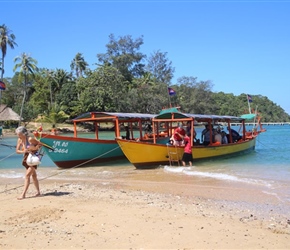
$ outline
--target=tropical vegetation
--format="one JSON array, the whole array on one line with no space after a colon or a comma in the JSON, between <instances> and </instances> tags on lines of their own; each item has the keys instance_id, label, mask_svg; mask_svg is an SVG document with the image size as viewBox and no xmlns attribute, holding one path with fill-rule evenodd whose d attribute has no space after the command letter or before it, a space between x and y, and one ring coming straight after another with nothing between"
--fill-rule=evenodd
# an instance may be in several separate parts
<instances>
[{"instance_id":1,"label":"tropical vegetation","mask_svg":"<svg viewBox=\"0 0 290 250\"><path fill-rule=\"evenodd\" d=\"M133 38L129 35L116 38L111 34L105 52L97 54L95 67L91 69L80 51L70 62L71 72L61 69L37 68L37 61L25 52L15 59L14 73L12 77L3 78L5 65L4 60L8 45L13 49L16 45L14 34L3 24L0 29L2 57L1 64L1 77L6 84L6 90L2 92L1 102L11 107L22 116L25 122L40 119L50 121L54 124L72 119L82 113L93 111L125 112L157 113L164 107L180 105L182 111L188 113L227 115L239 116L249 112L247 93L242 93L237 96L230 93L218 92L213 92L213 83L208 80L203 81L191 76L182 76L174 83L172 82L174 75L174 68L166 53L159 50L147 55L140 52L144 37ZM262 95L252 95L251 109L257 109L265 122L290 122L290 116L278 105ZM168 92L168 87L173 88L176 94L171 96Z\"/></svg>"}]
</instances>

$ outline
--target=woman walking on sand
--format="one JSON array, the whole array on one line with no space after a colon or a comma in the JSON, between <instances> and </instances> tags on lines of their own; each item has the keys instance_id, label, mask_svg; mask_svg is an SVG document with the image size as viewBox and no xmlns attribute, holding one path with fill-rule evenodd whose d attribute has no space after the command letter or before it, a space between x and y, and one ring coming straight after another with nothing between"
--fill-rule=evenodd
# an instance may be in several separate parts
<instances>
[{"instance_id":1,"label":"woman walking on sand","mask_svg":"<svg viewBox=\"0 0 290 250\"><path fill-rule=\"evenodd\" d=\"M33 181L34 184L37 192L35 196L40 196L39 182L37 178L37 172L36 174L37 165L33 165L33 166L28 165L26 161L29 154L29 153L33 152L38 151L41 146L39 142L35 139L31 137L28 136L28 132L26 128L22 126L21 126L16 129L16 134L18 135L18 139L16 149L16 153L20 154L24 154L22 164L26 169L24 187L24 189L20 197L18 197L19 200L23 199L26 197L26 193L29 187L30 183L30 177L32 177Z\"/></svg>"}]
</instances>

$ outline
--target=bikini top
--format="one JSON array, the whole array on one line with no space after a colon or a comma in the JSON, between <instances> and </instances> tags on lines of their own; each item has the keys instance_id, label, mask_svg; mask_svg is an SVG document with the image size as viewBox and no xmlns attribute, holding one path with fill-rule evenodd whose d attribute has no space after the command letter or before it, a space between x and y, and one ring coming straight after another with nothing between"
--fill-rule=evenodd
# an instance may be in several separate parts
<instances>
[{"instance_id":1,"label":"bikini top","mask_svg":"<svg viewBox=\"0 0 290 250\"><path fill-rule=\"evenodd\" d=\"M28 142L28 137L26 135L26 149L29 149L30 145L29 140Z\"/></svg>"}]
</instances>

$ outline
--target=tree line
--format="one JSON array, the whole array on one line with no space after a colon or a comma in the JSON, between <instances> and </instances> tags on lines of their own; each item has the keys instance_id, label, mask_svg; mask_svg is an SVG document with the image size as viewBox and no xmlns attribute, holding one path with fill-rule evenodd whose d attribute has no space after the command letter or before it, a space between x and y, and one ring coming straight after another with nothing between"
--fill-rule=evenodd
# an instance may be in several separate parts
<instances>
[{"instance_id":1,"label":"tree line","mask_svg":"<svg viewBox=\"0 0 290 250\"><path fill-rule=\"evenodd\" d=\"M16 45L15 36L4 23L0 28L0 40L2 55L0 66L1 79L6 85L6 90L2 92L0 102L10 107L22 116L25 123L37 119L45 120L53 124L72 119L81 114L92 111L123 112L149 113L158 114L163 107L180 105L182 112L189 113L239 116L249 112L246 92L237 96L228 93L212 91L213 85L211 81L201 81L192 76L183 76L177 79L176 83L172 83L175 70L166 53L158 50L146 55L140 52L144 37L133 38L129 35L123 36L117 38L111 33L104 53L97 54L95 68L91 69L82 54L78 52L70 63L71 72L61 69L38 68L36 59L27 54L23 53L14 59L14 76L4 78L5 68L4 60L6 56L7 48L13 49ZM264 96L258 95L252 95L252 108L258 110L264 122L290 122L290 116L279 106ZM175 95L169 95L168 86L175 90Z\"/></svg>"}]
</instances>

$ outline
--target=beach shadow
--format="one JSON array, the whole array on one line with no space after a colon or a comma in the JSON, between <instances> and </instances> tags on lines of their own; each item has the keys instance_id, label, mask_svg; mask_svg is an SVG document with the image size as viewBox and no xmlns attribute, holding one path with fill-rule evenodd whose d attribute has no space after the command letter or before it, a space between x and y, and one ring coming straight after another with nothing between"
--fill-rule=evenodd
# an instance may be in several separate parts
<instances>
[{"instance_id":1,"label":"beach shadow","mask_svg":"<svg viewBox=\"0 0 290 250\"><path fill-rule=\"evenodd\" d=\"M46 193L41 196L62 196L71 194L73 192L60 192L55 191L47 193Z\"/></svg>"},{"instance_id":2,"label":"beach shadow","mask_svg":"<svg viewBox=\"0 0 290 250\"><path fill-rule=\"evenodd\" d=\"M70 192L61 192L53 191L55 192L44 193L44 194L32 196L23 198L16 198L19 200L30 199L35 198L39 198L47 196L59 196L68 195L72 193Z\"/></svg>"}]
</instances>

